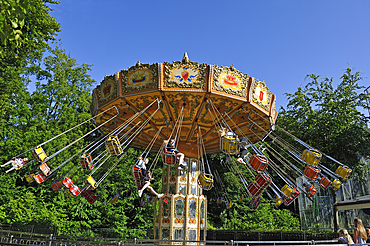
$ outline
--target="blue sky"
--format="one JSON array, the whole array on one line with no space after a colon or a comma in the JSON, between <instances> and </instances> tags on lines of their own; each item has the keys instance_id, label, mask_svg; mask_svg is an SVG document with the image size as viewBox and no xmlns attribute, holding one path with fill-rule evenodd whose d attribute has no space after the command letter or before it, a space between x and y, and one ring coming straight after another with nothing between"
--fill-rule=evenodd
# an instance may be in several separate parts
<instances>
[{"instance_id":1,"label":"blue sky","mask_svg":"<svg viewBox=\"0 0 370 246\"><path fill-rule=\"evenodd\" d=\"M195 62L228 66L233 65L242 72L265 82L267 86L277 97L277 110L281 105L286 106L287 99L284 93L294 93L299 86L306 84L305 75L316 74L325 77L333 77L336 85L340 82L340 78L347 66L361 72L364 77L362 85L369 86L370 64L370 1L314 0L307 1L269 0L235 0L225 1L214 0L162 1L88 0L62 0L60 4L51 6L55 10L50 13L61 25L61 32L58 36L62 41L62 47L80 64L84 63L93 65L90 75L99 83L106 76L135 65L139 60L143 63L152 63L181 60L186 51L190 60Z\"/></svg>"}]
</instances>

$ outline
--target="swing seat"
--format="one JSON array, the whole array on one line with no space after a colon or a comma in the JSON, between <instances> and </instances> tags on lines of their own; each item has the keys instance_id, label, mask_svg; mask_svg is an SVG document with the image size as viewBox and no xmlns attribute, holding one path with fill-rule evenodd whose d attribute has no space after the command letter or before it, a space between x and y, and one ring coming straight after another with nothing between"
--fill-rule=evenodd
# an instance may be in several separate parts
<instances>
[{"instance_id":1,"label":"swing seat","mask_svg":"<svg viewBox=\"0 0 370 246\"><path fill-rule=\"evenodd\" d=\"M263 189L267 188L271 183L271 179L267 177L264 173L259 173L255 178L256 183Z\"/></svg>"},{"instance_id":2,"label":"swing seat","mask_svg":"<svg viewBox=\"0 0 370 246\"><path fill-rule=\"evenodd\" d=\"M342 184L340 181L341 180L335 179L334 179L332 183L332 186L335 191L338 191Z\"/></svg>"},{"instance_id":3,"label":"swing seat","mask_svg":"<svg viewBox=\"0 0 370 246\"><path fill-rule=\"evenodd\" d=\"M331 182L328 178L324 177L322 177L319 182L319 183L323 189L327 189L331 183Z\"/></svg>"},{"instance_id":4,"label":"swing seat","mask_svg":"<svg viewBox=\"0 0 370 246\"><path fill-rule=\"evenodd\" d=\"M96 189L98 186L94 178L90 175L90 177L89 175L85 181L85 184L93 189Z\"/></svg>"},{"instance_id":5,"label":"swing seat","mask_svg":"<svg viewBox=\"0 0 370 246\"><path fill-rule=\"evenodd\" d=\"M44 176L40 173L36 173L33 177L35 181L39 184L43 182L44 181L46 177Z\"/></svg>"},{"instance_id":6,"label":"swing seat","mask_svg":"<svg viewBox=\"0 0 370 246\"><path fill-rule=\"evenodd\" d=\"M219 197L219 199L218 197L216 203L219 204L221 204L223 199L221 198L223 197Z\"/></svg>"},{"instance_id":7,"label":"swing seat","mask_svg":"<svg viewBox=\"0 0 370 246\"><path fill-rule=\"evenodd\" d=\"M259 173L263 173L266 169L268 165L268 161L266 157L262 155L257 154L255 154L250 158L249 163L252 167L253 169Z\"/></svg>"},{"instance_id":8,"label":"swing seat","mask_svg":"<svg viewBox=\"0 0 370 246\"><path fill-rule=\"evenodd\" d=\"M202 189L207 190L211 190L213 186L213 176L214 175L210 174L201 173L198 177L198 183Z\"/></svg>"},{"instance_id":9,"label":"swing seat","mask_svg":"<svg viewBox=\"0 0 370 246\"><path fill-rule=\"evenodd\" d=\"M94 202L98 199L97 198L93 191L91 190L83 190L85 191L81 192L81 196L82 196L91 204L96 203Z\"/></svg>"},{"instance_id":10,"label":"swing seat","mask_svg":"<svg viewBox=\"0 0 370 246\"><path fill-rule=\"evenodd\" d=\"M281 190L284 194L286 197L290 197L293 192L293 189L287 184L285 184L281 189Z\"/></svg>"},{"instance_id":11,"label":"swing seat","mask_svg":"<svg viewBox=\"0 0 370 246\"><path fill-rule=\"evenodd\" d=\"M252 182L248 184L247 189L248 193L253 197L257 197L262 193L263 189L264 188L262 188L257 184L254 182Z\"/></svg>"},{"instance_id":12,"label":"swing seat","mask_svg":"<svg viewBox=\"0 0 370 246\"><path fill-rule=\"evenodd\" d=\"M177 156L172 153L173 152L167 150L167 148L164 148L163 151L162 159L163 159L164 164L171 166L176 166L178 161L177 158Z\"/></svg>"},{"instance_id":13,"label":"swing seat","mask_svg":"<svg viewBox=\"0 0 370 246\"><path fill-rule=\"evenodd\" d=\"M25 177L27 182L30 183L34 182L34 177L33 179L34 175L33 173L31 174L28 173L23 176Z\"/></svg>"},{"instance_id":14,"label":"swing seat","mask_svg":"<svg viewBox=\"0 0 370 246\"><path fill-rule=\"evenodd\" d=\"M287 206L289 206L295 199L293 197L289 197L283 196L284 205Z\"/></svg>"},{"instance_id":15,"label":"swing seat","mask_svg":"<svg viewBox=\"0 0 370 246\"><path fill-rule=\"evenodd\" d=\"M42 163L38 168L45 176L48 176L50 173L50 168L46 163Z\"/></svg>"},{"instance_id":16,"label":"swing seat","mask_svg":"<svg viewBox=\"0 0 370 246\"><path fill-rule=\"evenodd\" d=\"M313 167L314 166L307 165L303 172L303 174L307 177L312 180L315 180L318 176L321 171L321 170L318 169Z\"/></svg>"},{"instance_id":17,"label":"swing seat","mask_svg":"<svg viewBox=\"0 0 370 246\"><path fill-rule=\"evenodd\" d=\"M69 189L70 193L71 194L76 197L77 196L78 196L81 190L77 185L73 184L72 185Z\"/></svg>"},{"instance_id":18,"label":"swing seat","mask_svg":"<svg viewBox=\"0 0 370 246\"><path fill-rule=\"evenodd\" d=\"M242 202L244 199L244 195L242 193L239 197L239 202Z\"/></svg>"},{"instance_id":19,"label":"swing seat","mask_svg":"<svg viewBox=\"0 0 370 246\"><path fill-rule=\"evenodd\" d=\"M136 186L139 191L142 187L142 173L140 168L138 168L135 164L134 166L133 173L135 181Z\"/></svg>"},{"instance_id":20,"label":"swing seat","mask_svg":"<svg viewBox=\"0 0 370 246\"><path fill-rule=\"evenodd\" d=\"M93 167L93 163L91 155L86 153L83 153L80 158L80 162L83 169L87 170L91 170Z\"/></svg>"},{"instance_id":21,"label":"swing seat","mask_svg":"<svg viewBox=\"0 0 370 246\"><path fill-rule=\"evenodd\" d=\"M238 143L239 141L237 137L230 137L222 136L220 139L220 150L224 153L234 155L239 153L239 147Z\"/></svg>"},{"instance_id":22,"label":"swing seat","mask_svg":"<svg viewBox=\"0 0 370 246\"><path fill-rule=\"evenodd\" d=\"M293 191L291 197L294 199L298 197L300 194L300 193L294 186Z\"/></svg>"},{"instance_id":23,"label":"swing seat","mask_svg":"<svg viewBox=\"0 0 370 246\"><path fill-rule=\"evenodd\" d=\"M118 155L122 154L123 151L120 145L120 140L119 142L118 136L111 136L105 141L106 148L110 154Z\"/></svg>"},{"instance_id":24,"label":"swing seat","mask_svg":"<svg viewBox=\"0 0 370 246\"><path fill-rule=\"evenodd\" d=\"M41 146L39 146L35 148L32 151L32 155L33 157L36 161L41 163L42 162L47 158L47 156Z\"/></svg>"},{"instance_id":25,"label":"swing seat","mask_svg":"<svg viewBox=\"0 0 370 246\"><path fill-rule=\"evenodd\" d=\"M115 192L112 194L113 195L109 197L109 202L112 204L114 204L118 201L119 195L117 192Z\"/></svg>"},{"instance_id":26,"label":"swing seat","mask_svg":"<svg viewBox=\"0 0 370 246\"><path fill-rule=\"evenodd\" d=\"M301 156L302 161L303 160L310 165L315 166L317 166L321 159L322 155L320 152L310 149L311 150L308 149L304 150Z\"/></svg>"},{"instance_id":27,"label":"swing seat","mask_svg":"<svg viewBox=\"0 0 370 246\"><path fill-rule=\"evenodd\" d=\"M54 191L57 191L61 189L63 185L62 184L60 181L58 181L53 183L52 182L51 186Z\"/></svg>"},{"instance_id":28,"label":"swing seat","mask_svg":"<svg viewBox=\"0 0 370 246\"><path fill-rule=\"evenodd\" d=\"M345 166L339 166L335 172L335 173L341 177L345 180L350 174L352 171L349 167Z\"/></svg>"},{"instance_id":29,"label":"swing seat","mask_svg":"<svg viewBox=\"0 0 370 246\"><path fill-rule=\"evenodd\" d=\"M62 180L62 184L68 189L73 185L73 181L68 177L66 177Z\"/></svg>"},{"instance_id":30,"label":"swing seat","mask_svg":"<svg viewBox=\"0 0 370 246\"><path fill-rule=\"evenodd\" d=\"M230 201L226 204L226 208L229 209L232 207L232 201Z\"/></svg>"},{"instance_id":31,"label":"swing seat","mask_svg":"<svg viewBox=\"0 0 370 246\"><path fill-rule=\"evenodd\" d=\"M309 186L308 186L306 190L308 198L309 197L310 197L314 196L317 190L316 189L313 185Z\"/></svg>"},{"instance_id":32,"label":"swing seat","mask_svg":"<svg viewBox=\"0 0 370 246\"><path fill-rule=\"evenodd\" d=\"M256 197L251 200L252 208L254 210L256 210L259 206L261 202L261 197L257 196L259 197Z\"/></svg>"},{"instance_id":33,"label":"swing seat","mask_svg":"<svg viewBox=\"0 0 370 246\"><path fill-rule=\"evenodd\" d=\"M283 202L283 200L280 196L276 195L274 198L275 202L276 202L276 206L280 206Z\"/></svg>"}]
</instances>

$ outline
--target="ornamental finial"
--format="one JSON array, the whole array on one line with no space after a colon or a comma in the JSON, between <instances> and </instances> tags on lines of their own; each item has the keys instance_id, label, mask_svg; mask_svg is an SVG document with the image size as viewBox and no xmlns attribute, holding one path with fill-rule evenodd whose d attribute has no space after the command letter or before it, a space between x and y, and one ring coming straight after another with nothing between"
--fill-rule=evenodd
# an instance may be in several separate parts
<instances>
[{"instance_id":1,"label":"ornamental finial","mask_svg":"<svg viewBox=\"0 0 370 246\"><path fill-rule=\"evenodd\" d=\"M189 62L189 58L188 57L187 52L185 52L182 60L182 63L188 63Z\"/></svg>"}]
</instances>

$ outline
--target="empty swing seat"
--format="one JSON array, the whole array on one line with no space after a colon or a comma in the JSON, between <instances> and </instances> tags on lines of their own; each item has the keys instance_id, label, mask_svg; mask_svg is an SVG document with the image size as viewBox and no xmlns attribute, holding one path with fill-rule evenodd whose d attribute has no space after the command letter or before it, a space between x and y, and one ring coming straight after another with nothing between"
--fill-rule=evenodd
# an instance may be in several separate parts
<instances>
[{"instance_id":1,"label":"empty swing seat","mask_svg":"<svg viewBox=\"0 0 370 246\"><path fill-rule=\"evenodd\" d=\"M293 188L292 188L287 184L285 184L281 189L281 190L284 194L286 197L290 197L293 192Z\"/></svg>"},{"instance_id":2,"label":"empty swing seat","mask_svg":"<svg viewBox=\"0 0 370 246\"><path fill-rule=\"evenodd\" d=\"M255 178L256 183L263 189L267 188L271 183L271 179L267 177L268 176L263 173L259 173Z\"/></svg>"},{"instance_id":3,"label":"empty swing seat","mask_svg":"<svg viewBox=\"0 0 370 246\"><path fill-rule=\"evenodd\" d=\"M53 183L52 182L51 186L54 191L56 191L60 190L63 185L62 184L60 181L58 181Z\"/></svg>"},{"instance_id":4,"label":"empty swing seat","mask_svg":"<svg viewBox=\"0 0 370 246\"><path fill-rule=\"evenodd\" d=\"M283 200L280 196L276 195L275 195L274 199L276 203L275 202L276 206L280 206L283 202Z\"/></svg>"},{"instance_id":5,"label":"empty swing seat","mask_svg":"<svg viewBox=\"0 0 370 246\"><path fill-rule=\"evenodd\" d=\"M219 204L221 204L223 199L221 198L223 197L219 197L219 199L218 197L216 203Z\"/></svg>"},{"instance_id":6,"label":"empty swing seat","mask_svg":"<svg viewBox=\"0 0 370 246\"><path fill-rule=\"evenodd\" d=\"M119 196L120 196L118 192L114 192L110 198L109 196L109 201L111 204L115 204L118 200Z\"/></svg>"},{"instance_id":7,"label":"empty swing seat","mask_svg":"<svg viewBox=\"0 0 370 246\"><path fill-rule=\"evenodd\" d=\"M34 178L34 174L32 173L33 174L28 173L23 176L25 177L27 182L30 183L32 183L34 180L33 176Z\"/></svg>"},{"instance_id":8,"label":"empty swing seat","mask_svg":"<svg viewBox=\"0 0 370 246\"><path fill-rule=\"evenodd\" d=\"M50 168L46 163L42 163L38 168L45 176L48 176L50 173Z\"/></svg>"},{"instance_id":9,"label":"empty swing seat","mask_svg":"<svg viewBox=\"0 0 370 246\"><path fill-rule=\"evenodd\" d=\"M313 167L314 166L307 165L303 172L303 174L307 177L312 180L315 180L318 176L321 171L321 170L318 169Z\"/></svg>"},{"instance_id":10,"label":"empty swing seat","mask_svg":"<svg viewBox=\"0 0 370 246\"><path fill-rule=\"evenodd\" d=\"M254 210L256 210L259 206L261 202L261 197L256 197L251 200L252 208Z\"/></svg>"},{"instance_id":11,"label":"empty swing seat","mask_svg":"<svg viewBox=\"0 0 370 246\"><path fill-rule=\"evenodd\" d=\"M220 139L220 150L225 153L228 154L238 154L239 152L239 147L238 143L239 141L237 137L230 137L222 136Z\"/></svg>"},{"instance_id":12,"label":"empty swing seat","mask_svg":"<svg viewBox=\"0 0 370 246\"><path fill-rule=\"evenodd\" d=\"M198 183L202 189L207 190L211 190L213 186L213 176L214 175L210 174L201 173L198 177Z\"/></svg>"},{"instance_id":13,"label":"empty swing seat","mask_svg":"<svg viewBox=\"0 0 370 246\"><path fill-rule=\"evenodd\" d=\"M73 181L68 177L66 177L62 180L62 184L68 189L73 185Z\"/></svg>"},{"instance_id":14,"label":"empty swing seat","mask_svg":"<svg viewBox=\"0 0 370 246\"><path fill-rule=\"evenodd\" d=\"M167 150L167 148L164 148L163 151L162 159L163 159L164 164L168 165L173 166L177 165L177 156L172 153L172 152Z\"/></svg>"},{"instance_id":15,"label":"empty swing seat","mask_svg":"<svg viewBox=\"0 0 370 246\"><path fill-rule=\"evenodd\" d=\"M319 183L323 189L327 189L331 183L331 182L328 178L324 177L322 177L319 182Z\"/></svg>"},{"instance_id":16,"label":"empty swing seat","mask_svg":"<svg viewBox=\"0 0 370 246\"><path fill-rule=\"evenodd\" d=\"M44 161L47 157L46 153L44 151L41 146L39 146L37 147L32 150L32 155L36 161L40 162L40 163Z\"/></svg>"},{"instance_id":17,"label":"empty swing seat","mask_svg":"<svg viewBox=\"0 0 370 246\"><path fill-rule=\"evenodd\" d=\"M91 170L93 167L93 163L91 155L86 153L83 153L80 158L80 162L83 169L87 170Z\"/></svg>"},{"instance_id":18,"label":"empty swing seat","mask_svg":"<svg viewBox=\"0 0 370 246\"><path fill-rule=\"evenodd\" d=\"M254 182L250 182L247 187L247 190L252 197L257 197L263 192L263 188L262 188L257 184Z\"/></svg>"},{"instance_id":19,"label":"empty swing seat","mask_svg":"<svg viewBox=\"0 0 370 246\"><path fill-rule=\"evenodd\" d=\"M341 177L345 180L350 174L352 171L349 167L345 166L339 166L335 172L335 173Z\"/></svg>"},{"instance_id":20,"label":"empty swing seat","mask_svg":"<svg viewBox=\"0 0 370 246\"><path fill-rule=\"evenodd\" d=\"M110 154L119 155L123 152L123 151L120 145L120 140L119 142L118 136L111 136L105 141L106 148Z\"/></svg>"},{"instance_id":21,"label":"empty swing seat","mask_svg":"<svg viewBox=\"0 0 370 246\"><path fill-rule=\"evenodd\" d=\"M293 191L291 195L292 198L294 199L298 197L300 193L294 186Z\"/></svg>"},{"instance_id":22,"label":"empty swing seat","mask_svg":"<svg viewBox=\"0 0 370 246\"><path fill-rule=\"evenodd\" d=\"M342 182L341 184L340 180L336 179L334 179L332 183L332 186L335 191L339 190L340 186L341 188Z\"/></svg>"},{"instance_id":23,"label":"empty swing seat","mask_svg":"<svg viewBox=\"0 0 370 246\"><path fill-rule=\"evenodd\" d=\"M72 194L72 196L78 196L81 190L77 185L73 184L72 185L69 189L70 194Z\"/></svg>"},{"instance_id":24,"label":"empty swing seat","mask_svg":"<svg viewBox=\"0 0 370 246\"><path fill-rule=\"evenodd\" d=\"M295 199L293 197L289 197L283 196L284 205L287 206L289 206Z\"/></svg>"},{"instance_id":25,"label":"empty swing seat","mask_svg":"<svg viewBox=\"0 0 370 246\"><path fill-rule=\"evenodd\" d=\"M87 199L87 201L91 204L96 203L94 202L98 199L97 198L93 191L91 190L85 190L81 192L81 196L82 196Z\"/></svg>"},{"instance_id":26,"label":"empty swing seat","mask_svg":"<svg viewBox=\"0 0 370 246\"><path fill-rule=\"evenodd\" d=\"M307 192L307 196L310 197L314 196L317 190L316 189L313 185L307 185L306 192Z\"/></svg>"},{"instance_id":27,"label":"empty swing seat","mask_svg":"<svg viewBox=\"0 0 370 246\"><path fill-rule=\"evenodd\" d=\"M232 201L228 201L227 205L226 203L226 208L229 209L232 207Z\"/></svg>"},{"instance_id":28,"label":"empty swing seat","mask_svg":"<svg viewBox=\"0 0 370 246\"><path fill-rule=\"evenodd\" d=\"M320 152L310 149L311 150L308 149L304 150L301 156L302 161L303 160L310 165L315 166L317 166L321 159L322 155Z\"/></svg>"},{"instance_id":29,"label":"empty swing seat","mask_svg":"<svg viewBox=\"0 0 370 246\"><path fill-rule=\"evenodd\" d=\"M252 167L253 169L259 173L261 173L265 171L268 165L268 161L266 157L262 155L257 154L255 154L250 158L249 163Z\"/></svg>"},{"instance_id":30,"label":"empty swing seat","mask_svg":"<svg viewBox=\"0 0 370 246\"><path fill-rule=\"evenodd\" d=\"M44 176L40 173L36 173L33 177L35 181L39 184L43 182L46 178L45 176Z\"/></svg>"},{"instance_id":31,"label":"empty swing seat","mask_svg":"<svg viewBox=\"0 0 370 246\"><path fill-rule=\"evenodd\" d=\"M96 189L98 186L94 178L90 175L90 177L89 175L85 181L85 183L88 187L89 185L89 188Z\"/></svg>"}]
</instances>

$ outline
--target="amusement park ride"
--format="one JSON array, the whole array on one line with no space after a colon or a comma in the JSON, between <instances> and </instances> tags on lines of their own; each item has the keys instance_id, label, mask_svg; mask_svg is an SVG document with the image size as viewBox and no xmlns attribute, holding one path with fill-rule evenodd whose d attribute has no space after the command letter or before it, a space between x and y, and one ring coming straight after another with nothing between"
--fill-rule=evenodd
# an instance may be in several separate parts
<instances>
[{"instance_id":1,"label":"amusement park ride","mask_svg":"<svg viewBox=\"0 0 370 246\"><path fill-rule=\"evenodd\" d=\"M150 152L157 152L154 163L161 159L163 163L162 192L155 200L154 219L154 230L156 239L166 239L205 240L207 217L207 199L203 194L203 190L215 190L219 197L217 203L225 202L227 208L232 208L232 202L227 196L217 169L211 169L207 158L208 154L223 154L227 156L227 161L223 162L236 176L245 192L238 200L243 201L247 195L253 209L258 209L263 191L278 206L282 204L289 205L300 195L313 196L317 192L313 184L317 183L323 189L331 188L338 191L342 181L348 177L352 170L333 158L310 146L275 124L277 113L275 107L275 97L268 89L266 84L237 70L234 66L226 67L191 62L186 53L181 61L147 64L138 63L134 66L106 77L93 91L90 109L93 118L77 126L93 121L96 128L49 156L43 149L45 142L29 150L35 160L26 162L27 151L11 160L12 168L18 170L37 162L37 172L25 174L28 182L44 183L47 179L61 170L65 163L77 158L80 165L60 175L59 180L50 184L54 190L65 189L74 197L81 196L93 204L97 199L95 191L103 181L125 156L124 151L129 147L142 150L141 159L145 159ZM51 170L50 166L52 159L62 151L97 129L104 134L92 143ZM138 160L133 167L133 178L139 190L147 181ZM119 156L118 160L107 169L100 179L95 179L94 173L112 156ZM90 172L84 178L83 187L77 182L72 182L71 175L78 167ZM334 172L321 164L321 157L338 164L338 169ZM246 178L241 169L249 171L253 176L253 180ZM303 186L297 185L296 177L304 177L305 181ZM120 195L119 191L111 197L110 202L114 204ZM177 152L170 149L168 144L172 138ZM104 151L96 152L97 147L106 145ZM184 154L184 165L178 165L180 160ZM140 196L137 200L139 207L143 200ZM65 132L47 141L53 141ZM154 171L153 164L148 171Z\"/></svg>"}]
</instances>

